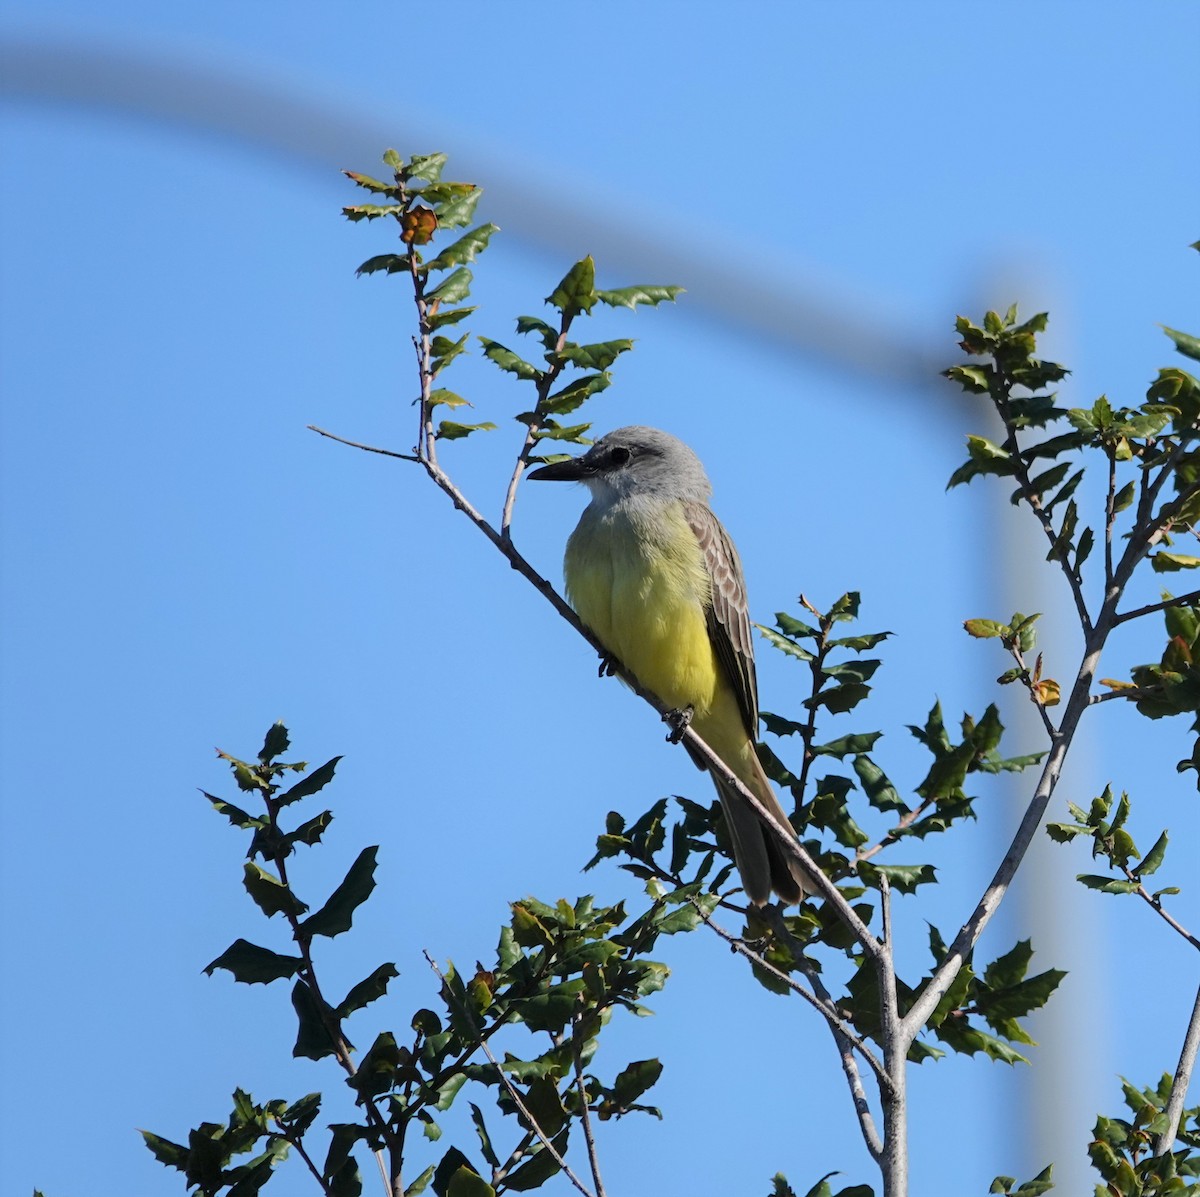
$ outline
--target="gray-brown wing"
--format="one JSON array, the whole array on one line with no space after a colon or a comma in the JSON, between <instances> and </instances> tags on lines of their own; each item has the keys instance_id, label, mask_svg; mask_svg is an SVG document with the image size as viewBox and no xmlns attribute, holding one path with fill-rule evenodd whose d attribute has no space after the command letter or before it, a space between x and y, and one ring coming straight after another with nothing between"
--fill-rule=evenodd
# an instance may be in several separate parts
<instances>
[{"instance_id":1,"label":"gray-brown wing","mask_svg":"<svg viewBox=\"0 0 1200 1197\"><path fill-rule=\"evenodd\" d=\"M743 572L737 552L727 533L711 510L703 503L689 502L684 505L686 518L702 549L711 579L711 603L707 613L708 627L718 658L734 687L747 730L752 740L758 739L758 700L751 631Z\"/></svg>"}]
</instances>

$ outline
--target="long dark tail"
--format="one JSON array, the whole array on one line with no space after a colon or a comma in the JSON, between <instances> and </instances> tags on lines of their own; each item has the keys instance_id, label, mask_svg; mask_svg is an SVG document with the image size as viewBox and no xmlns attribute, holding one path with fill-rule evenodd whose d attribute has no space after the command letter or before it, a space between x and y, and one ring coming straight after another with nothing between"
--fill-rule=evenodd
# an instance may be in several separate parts
<instances>
[{"instance_id":1,"label":"long dark tail","mask_svg":"<svg viewBox=\"0 0 1200 1197\"><path fill-rule=\"evenodd\" d=\"M787 905L798 904L807 893L814 892L814 887L808 883L803 870L785 851L776 838L762 823L740 794L718 777L713 776L734 849L735 861L747 896L754 905L763 905L770 901L772 891ZM748 786L783 827L788 826L788 820L769 781L759 766L754 782Z\"/></svg>"}]
</instances>

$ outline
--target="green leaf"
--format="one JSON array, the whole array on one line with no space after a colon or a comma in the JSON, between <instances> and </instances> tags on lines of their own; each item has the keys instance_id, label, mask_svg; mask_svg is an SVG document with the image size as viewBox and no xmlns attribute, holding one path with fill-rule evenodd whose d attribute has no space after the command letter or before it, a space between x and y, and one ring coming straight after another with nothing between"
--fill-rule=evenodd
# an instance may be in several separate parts
<instances>
[{"instance_id":1,"label":"green leaf","mask_svg":"<svg viewBox=\"0 0 1200 1197\"><path fill-rule=\"evenodd\" d=\"M858 754L852 762L854 770L871 805L876 809L883 811L897 811L907 813L908 806L884 773L882 769L865 754Z\"/></svg>"},{"instance_id":2,"label":"green leaf","mask_svg":"<svg viewBox=\"0 0 1200 1197\"><path fill-rule=\"evenodd\" d=\"M322 1004L304 980L297 980L292 991L291 1000L298 1019L298 1035L292 1053L294 1057L301 1057L317 1060L332 1054L337 1050L326 1026L322 1012ZM332 1011L326 1006L324 1016L333 1017Z\"/></svg>"},{"instance_id":3,"label":"green leaf","mask_svg":"<svg viewBox=\"0 0 1200 1197\"><path fill-rule=\"evenodd\" d=\"M582 369L601 371L607 370L619 355L633 349L633 341L627 338L585 345L567 344L551 355L555 361L571 364Z\"/></svg>"},{"instance_id":4,"label":"green leaf","mask_svg":"<svg viewBox=\"0 0 1200 1197\"><path fill-rule=\"evenodd\" d=\"M538 408L539 412L554 415L563 415L574 411L593 395L604 390L610 385L611 376L607 373L585 375L574 380L558 391L539 403Z\"/></svg>"},{"instance_id":5,"label":"green leaf","mask_svg":"<svg viewBox=\"0 0 1200 1197\"><path fill-rule=\"evenodd\" d=\"M279 1121L297 1136L303 1136L312 1125L320 1110L322 1095L314 1092L306 1095L290 1105L279 1117Z\"/></svg>"},{"instance_id":6,"label":"green leaf","mask_svg":"<svg viewBox=\"0 0 1200 1197\"><path fill-rule=\"evenodd\" d=\"M446 326L459 323L478 309L474 306L464 306L455 308L440 307L436 312L428 314L427 321L431 330L436 330Z\"/></svg>"},{"instance_id":7,"label":"green leaf","mask_svg":"<svg viewBox=\"0 0 1200 1197\"><path fill-rule=\"evenodd\" d=\"M323 906L300 924L300 932L310 937L319 935L333 937L349 930L352 924L353 912L369 897L375 886L374 876L378 846L364 848L352 865L345 878Z\"/></svg>"},{"instance_id":8,"label":"green leaf","mask_svg":"<svg viewBox=\"0 0 1200 1197\"><path fill-rule=\"evenodd\" d=\"M661 1075L663 1066L657 1058L632 1062L617 1075L613 1087L614 1098L621 1107L627 1108L654 1085Z\"/></svg>"},{"instance_id":9,"label":"green leaf","mask_svg":"<svg viewBox=\"0 0 1200 1197\"><path fill-rule=\"evenodd\" d=\"M399 217L404 211L404 206L400 204L381 205L366 204L343 207L342 212L350 221L372 220L388 216Z\"/></svg>"},{"instance_id":10,"label":"green leaf","mask_svg":"<svg viewBox=\"0 0 1200 1197\"><path fill-rule=\"evenodd\" d=\"M802 705L812 709L824 707L832 714L846 713L851 710L867 697L872 687L858 682L851 682L824 689L815 696L804 700Z\"/></svg>"},{"instance_id":11,"label":"green leaf","mask_svg":"<svg viewBox=\"0 0 1200 1197\"><path fill-rule=\"evenodd\" d=\"M260 983L267 984L275 980L293 976L304 965L300 956L282 955L239 938L224 952L202 970L210 977L217 968L228 970L236 981L249 984Z\"/></svg>"},{"instance_id":12,"label":"green leaf","mask_svg":"<svg viewBox=\"0 0 1200 1197\"><path fill-rule=\"evenodd\" d=\"M209 800L216 812L225 816L233 826L243 829L264 827L266 820L262 817L253 816L241 808L203 790L200 792Z\"/></svg>"},{"instance_id":13,"label":"green leaf","mask_svg":"<svg viewBox=\"0 0 1200 1197\"><path fill-rule=\"evenodd\" d=\"M534 440L541 440L545 439L580 444L591 444L583 435L593 426L589 423L564 427L547 417L544 426L537 429L534 433Z\"/></svg>"},{"instance_id":14,"label":"green leaf","mask_svg":"<svg viewBox=\"0 0 1200 1197\"><path fill-rule=\"evenodd\" d=\"M468 297L473 276L465 267L459 267L436 287L432 290L426 293L424 297L427 303L431 303L436 300L441 304L448 305L457 303Z\"/></svg>"},{"instance_id":15,"label":"green leaf","mask_svg":"<svg viewBox=\"0 0 1200 1197\"><path fill-rule=\"evenodd\" d=\"M447 420L443 420L438 425L436 432L436 439L443 440L455 440L462 439L477 431L489 431L498 428L494 422L484 422L476 424L465 424Z\"/></svg>"},{"instance_id":16,"label":"green leaf","mask_svg":"<svg viewBox=\"0 0 1200 1197\"><path fill-rule=\"evenodd\" d=\"M455 408L467 408L472 407L472 403L455 392L446 390L444 386L439 386L430 392L430 401L428 405L431 411L436 407Z\"/></svg>"},{"instance_id":17,"label":"green leaf","mask_svg":"<svg viewBox=\"0 0 1200 1197\"><path fill-rule=\"evenodd\" d=\"M433 359L431 367L434 374L440 373L458 356L466 351L465 346L470 334L466 333L456 341L438 334L431 339L430 350Z\"/></svg>"},{"instance_id":18,"label":"green leaf","mask_svg":"<svg viewBox=\"0 0 1200 1197\"><path fill-rule=\"evenodd\" d=\"M543 1148L516 1169L505 1180L506 1188L513 1191L527 1191L541 1186L559 1171L559 1166L552 1155ZM561 1156L566 1147L569 1128L565 1127L551 1141Z\"/></svg>"},{"instance_id":19,"label":"green leaf","mask_svg":"<svg viewBox=\"0 0 1200 1197\"><path fill-rule=\"evenodd\" d=\"M808 662L814 660L814 654L797 644L793 640L759 624L754 624L764 639L776 649L803 662Z\"/></svg>"},{"instance_id":20,"label":"green leaf","mask_svg":"<svg viewBox=\"0 0 1200 1197\"><path fill-rule=\"evenodd\" d=\"M802 639L807 638L816 639L818 635L817 629L785 612L776 612L776 625L782 633L790 637Z\"/></svg>"},{"instance_id":21,"label":"green leaf","mask_svg":"<svg viewBox=\"0 0 1200 1197\"><path fill-rule=\"evenodd\" d=\"M672 302L686 289L675 285L658 286L650 285L635 285L612 290L595 290L595 299L609 306L634 308L638 305L656 306L663 302Z\"/></svg>"},{"instance_id":22,"label":"green leaf","mask_svg":"<svg viewBox=\"0 0 1200 1197\"><path fill-rule=\"evenodd\" d=\"M580 313L589 313L597 299L594 284L595 280L594 261L590 255L575 263L545 301L559 310L568 321Z\"/></svg>"},{"instance_id":23,"label":"green leaf","mask_svg":"<svg viewBox=\"0 0 1200 1197\"><path fill-rule=\"evenodd\" d=\"M1011 631L1009 626L990 619L969 619L964 622L963 626L969 635L976 638L995 638L1009 635Z\"/></svg>"},{"instance_id":24,"label":"green leaf","mask_svg":"<svg viewBox=\"0 0 1200 1197\"><path fill-rule=\"evenodd\" d=\"M438 224L441 229L449 229L469 225L474 218L475 211L482 196L482 189L476 187L471 190L434 203L434 207L438 220Z\"/></svg>"},{"instance_id":25,"label":"green leaf","mask_svg":"<svg viewBox=\"0 0 1200 1197\"><path fill-rule=\"evenodd\" d=\"M359 277L375 273L382 272L389 274L403 273L407 274L411 271L409 254L386 253L373 256L365 261L356 269L355 274Z\"/></svg>"},{"instance_id":26,"label":"green leaf","mask_svg":"<svg viewBox=\"0 0 1200 1197\"><path fill-rule=\"evenodd\" d=\"M336 1012L340 1018L344 1018L383 996L386 992L389 982L398 976L398 971L393 963L385 963L376 968L369 976L352 987L343 1000L338 1006Z\"/></svg>"},{"instance_id":27,"label":"green leaf","mask_svg":"<svg viewBox=\"0 0 1200 1197\"><path fill-rule=\"evenodd\" d=\"M484 348L484 356L503 370L510 373L523 380L536 381L542 379L542 371L500 343L480 335L478 339Z\"/></svg>"},{"instance_id":28,"label":"green leaf","mask_svg":"<svg viewBox=\"0 0 1200 1197\"><path fill-rule=\"evenodd\" d=\"M273 917L277 912L299 917L308 909L307 905L294 896L288 887L277 878L252 861L244 864L244 885L253 900L267 917Z\"/></svg>"},{"instance_id":29,"label":"green leaf","mask_svg":"<svg viewBox=\"0 0 1200 1197\"><path fill-rule=\"evenodd\" d=\"M289 731L281 721L277 721L266 733L263 746L258 755L258 759L264 764L269 764L273 761L290 747Z\"/></svg>"},{"instance_id":30,"label":"green leaf","mask_svg":"<svg viewBox=\"0 0 1200 1197\"><path fill-rule=\"evenodd\" d=\"M1136 881L1119 880L1100 875L1081 874L1077 876L1077 880L1087 887L1103 893L1116 894L1128 894L1137 892L1139 885Z\"/></svg>"},{"instance_id":31,"label":"green leaf","mask_svg":"<svg viewBox=\"0 0 1200 1197\"><path fill-rule=\"evenodd\" d=\"M518 316L515 323L517 331L522 334L536 334L548 351L554 350L560 332L541 318L532 316Z\"/></svg>"},{"instance_id":32,"label":"green leaf","mask_svg":"<svg viewBox=\"0 0 1200 1197\"><path fill-rule=\"evenodd\" d=\"M186 1171L189 1153L187 1147L162 1138L150 1132L143 1130L139 1132L143 1137L145 1144L159 1162L167 1166L173 1167L181 1171Z\"/></svg>"},{"instance_id":33,"label":"green leaf","mask_svg":"<svg viewBox=\"0 0 1200 1197\"><path fill-rule=\"evenodd\" d=\"M470 231L449 246L439 252L437 256L426 263L426 269L430 271L439 271L467 264L486 248L492 235L500 230L494 223L487 223Z\"/></svg>"},{"instance_id":34,"label":"green leaf","mask_svg":"<svg viewBox=\"0 0 1200 1197\"><path fill-rule=\"evenodd\" d=\"M1132 870L1138 877L1154 874L1162 864L1168 844L1168 832L1164 830L1146 855Z\"/></svg>"},{"instance_id":35,"label":"green leaf","mask_svg":"<svg viewBox=\"0 0 1200 1197\"><path fill-rule=\"evenodd\" d=\"M850 734L824 744L811 746L812 755L830 755L840 760L848 755L868 752L882 736L881 732Z\"/></svg>"},{"instance_id":36,"label":"green leaf","mask_svg":"<svg viewBox=\"0 0 1200 1197\"><path fill-rule=\"evenodd\" d=\"M297 827L292 831L287 833L283 838L287 844L301 843L307 846L313 846L317 844L333 819L331 811L325 810Z\"/></svg>"},{"instance_id":37,"label":"green leaf","mask_svg":"<svg viewBox=\"0 0 1200 1197\"><path fill-rule=\"evenodd\" d=\"M1173 572L1200 567L1200 557L1158 551L1150 559L1151 567L1157 573Z\"/></svg>"},{"instance_id":38,"label":"green leaf","mask_svg":"<svg viewBox=\"0 0 1200 1197\"><path fill-rule=\"evenodd\" d=\"M1177 351L1186 356L1196 360L1200 360L1200 338L1168 327L1164 325L1163 330L1174 343Z\"/></svg>"},{"instance_id":39,"label":"green leaf","mask_svg":"<svg viewBox=\"0 0 1200 1197\"><path fill-rule=\"evenodd\" d=\"M879 888L879 875L885 876L893 889L901 893L914 893L919 885L937 882L935 868L930 865L878 865L864 861L857 864L858 874L866 884L874 888Z\"/></svg>"},{"instance_id":40,"label":"green leaf","mask_svg":"<svg viewBox=\"0 0 1200 1197\"><path fill-rule=\"evenodd\" d=\"M333 779L337 765L342 758L339 754L303 778L283 794L275 798L277 806L284 807L318 792Z\"/></svg>"}]
</instances>

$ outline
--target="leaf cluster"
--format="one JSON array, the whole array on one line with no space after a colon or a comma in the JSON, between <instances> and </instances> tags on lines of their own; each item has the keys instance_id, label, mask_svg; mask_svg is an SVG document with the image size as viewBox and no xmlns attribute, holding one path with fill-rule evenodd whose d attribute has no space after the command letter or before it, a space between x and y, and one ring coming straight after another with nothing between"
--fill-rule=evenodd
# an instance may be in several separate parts
<instances>
[{"instance_id":1,"label":"leaf cluster","mask_svg":"<svg viewBox=\"0 0 1200 1197\"><path fill-rule=\"evenodd\" d=\"M205 1122L190 1132L186 1146L142 1130L145 1144L158 1161L185 1174L188 1189L203 1197L214 1197L224 1191L228 1197L254 1197L271 1178L277 1165L286 1158L292 1146L304 1151L304 1138L320 1112L321 1094L311 1093L291 1104L277 1099L260 1106L240 1088L233 1093L233 1110L224 1123ZM355 1197L360 1191L356 1170L348 1168L330 1179L325 1191L336 1197ZM233 1164L234 1159L257 1150L255 1157L243 1163Z\"/></svg>"},{"instance_id":2,"label":"leaf cluster","mask_svg":"<svg viewBox=\"0 0 1200 1197\"><path fill-rule=\"evenodd\" d=\"M380 965L336 1002L327 998L318 977L314 941L349 932L355 912L374 890L377 847L362 850L339 885L315 910L295 890L287 865L298 848L319 845L333 817L328 809L291 827L284 824L294 804L319 793L333 779L338 757L315 769L279 759L290 748L287 728L275 723L255 761L220 753L240 790L261 800L262 814L207 793L212 808L251 837L242 884L267 920L280 915L290 931L291 950L283 951L239 937L204 970L225 970L244 985L293 980L292 1003L299 1025L293 1055L319 1060L333 1055L344 1070L361 1117L358 1121L330 1124L323 1165L303 1141L320 1110L320 1093L290 1105L277 1100L258 1107L239 1089L232 1116L224 1123L202 1123L182 1145L146 1132L147 1145L160 1161L180 1169L205 1196L227 1190L235 1197L257 1193L294 1146L328 1197L357 1197L362 1183L353 1149L362 1145L401 1168L408 1141L436 1142L443 1134L438 1120L468 1083L492 1095L503 1127L490 1123L477 1101L468 1103L478 1140L478 1165L455 1145L402 1189L409 1196L431 1187L437 1197L476 1197L535 1189L558 1172L574 1125L586 1117L612 1121L634 1112L660 1114L641 1100L662 1073L659 1060L633 1060L606 1081L589 1068L614 1009L645 1015L644 999L663 988L669 970L649 956L660 936L693 928L702 917L688 894L663 896L634 918L621 906L598 906L591 897L551 905L529 897L513 904L492 964L462 974L451 964L438 972L440 1007L417 1010L403 1035L381 1030L358 1061L344 1027L347 1018L384 998L397 970L391 961ZM512 1048L498 1061L489 1044L503 1038ZM231 1162L262 1144L260 1154L244 1165ZM507 1128L511 1144L498 1147Z\"/></svg>"},{"instance_id":3,"label":"leaf cluster","mask_svg":"<svg viewBox=\"0 0 1200 1197\"><path fill-rule=\"evenodd\" d=\"M812 622L779 612L774 628L760 627L764 640L809 671L803 719L764 713L763 722L774 735L799 739L803 763L795 773L770 749L759 745L765 769L795 800L793 824L809 852L866 924L875 917L875 904L863 898L886 881L890 890L908 894L937 879L932 864L876 863L875 854L904 840L919 840L948 831L959 820L974 817L973 799L964 791L969 775L1023 770L1045 754L1005 757L999 751L1003 728L994 704L978 719L964 715L959 739L947 728L940 704L935 704L923 724L909 729L934 757L912 803L906 801L872 755L881 732L853 732L826 741L817 735L821 717L852 712L868 693L880 660L863 656L887 638L887 633L846 634L844 625L858 618L859 595L845 594L824 613L804 603ZM718 802L706 804L676 797L680 817L672 824L663 798L632 823L612 811L587 868L612 857L656 892L684 896L707 914L730 900L722 888L734 877L732 848ZM1018 1020L1045 1003L1064 975L1054 969L1026 979L1030 950L1026 942L976 975L969 961L929 1022L935 1036L952 1050L1013 1063L1025 1059L1010 1045L1032 1043ZM827 903L804 903L796 913L781 912L777 922L748 912L756 955L768 966L753 965L758 982L774 992L786 993L792 986L781 978L821 968L813 953L822 948L845 954L855 967L844 998L835 1000L841 1015L863 1036L874 1039L880 1035L880 999L876 970ZM887 828L873 848L859 822L867 812ZM913 1049L914 1060L944 1054L941 1049L918 1042ZM898 980L900 1005L906 1011L918 991ZM946 949L933 931L934 969L942 962ZM815 775L811 766L827 762L850 766ZM1014 636L1030 636L1031 619Z\"/></svg>"},{"instance_id":4,"label":"leaf cluster","mask_svg":"<svg viewBox=\"0 0 1200 1197\"><path fill-rule=\"evenodd\" d=\"M1180 1148L1154 1155L1156 1140L1166 1131L1168 1120L1165 1110L1172 1088L1172 1076L1164 1074L1157 1086L1139 1089L1127 1081L1122 1082L1123 1099L1130 1114L1124 1118L1098 1117L1088 1149L1090 1160L1105 1182L1095 1187L1096 1197L1183 1197L1200 1192L1200 1106L1184 1110L1176 1136Z\"/></svg>"},{"instance_id":5,"label":"leaf cluster","mask_svg":"<svg viewBox=\"0 0 1200 1197\"><path fill-rule=\"evenodd\" d=\"M1065 367L1036 357L1037 338L1048 322L1044 313L1019 324L1015 305L1004 315L988 312L981 327L965 317L957 318L961 347L971 360L943 372L969 394L987 396L1003 423L1004 435L1000 442L978 435L967 436L968 460L951 475L951 487L984 475L1016 478L1012 503L1026 502L1036 513L1049 541L1047 560L1059 562L1069 579L1086 625L1088 621L1082 590L1084 565L1098 544L1104 544L1106 601L1113 592L1113 577L1125 577L1145 554L1159 573L1200 568L1200 557L1167 550L1174 534L1194 528L1200 517L1200 380L1176 367L1161 369L1138 406L1119 406L1102 395L1088 407L1060 407L1050 386L1067 375ZM1087 452L1105 460L1107 485L1102 517L1093 524L1084 520L1076 495L1085 474ZM1193 357L1196 338L1167 329L1179 352ZM1127 544L1120 562L1114 562L1112 543L1120 525Z\"/></svg>"},{"instance_id":6,"label":"leaf cluster","mask_svg":"<svg viewBox=\"0 0 1200 1197\"><path fill-rule=\"evenodd\" d=\"M443 153L415 156L406 162L393 150L387 150L382 161L393 172L390 183L353 171L342 172L356 184L386 202L344 206L343 213L351 222L391 219L398 225L403 251L375 255L359 265L356 274L405 274L414 284L422 340L426 340L430 360L423 372L422 401L428 412L441 405L451 410L470 405L461 395L433 384L445 368L466 350L470 334L456 335L456 327L477 309L462 302L469 298L473 275L468 266L487 246L499 227L490 222L470 227L483 190L472 183L443 181L442 172L448 157ZM494 422L467 424L452 420L441 420L435 434L437 439L459 440L476 431L495 429ZM419 248L430 245L440 232L468 229L428 258Z\"/></svg>"},{"instance_id":7,"label":"leaf cluster","mask_svg":"<svg viewBox=\"0 0 1200 1197\"><path fill-rule=\"evenodd\" d=\"M1123 793L1115 805L1111 786L1107 786L1102 794L1094 799L1087 810L1073 803L1067 803L1074 822L1051 822L1046 825L1047 835L1060 844L1081 837L1091 838L1092 859L1103 858L1115 875L1079 874L1076 879L1088 888L1111 894L1141 894L1145 889L1144 879L1156 873L1164 861L1169 840L1167 830L1162 831L1148 852L1141 854L1126 826L1132 807L1127 793ZM1179 893L1179 887L1169 886L1147 894L1150 900L1160 906L1162 897Z\"/></svg>"},{"instance_id":8,"label":"leaf cluster","mask_svg":"<svg viewBox=\"0 0 1200 1197\"><path fill-rule=\"evenodd\" d=\"M502 371L533 385L536 398L532 407L515 415L515 419L526 427L530 445L539 442L587 444L590 424L564 424L561 418L577 411L586 401L611 385L611 365L634 346L632 340L624 338L582 344L569 339L569 332L578 316L590 316L597 305L635 309L640 305L654 306L675 299L683 289L677 286L637 285L611 291L596 287L595 264L590 255L576 262L544 300L558 314L554 323L537 316L518 316L515 330L541 343L541 361L538 365L498 342L481 336L484 355ZM545 463L561 460L565 454L525 454L525 463Z\"/></svg>"}]
</instances>

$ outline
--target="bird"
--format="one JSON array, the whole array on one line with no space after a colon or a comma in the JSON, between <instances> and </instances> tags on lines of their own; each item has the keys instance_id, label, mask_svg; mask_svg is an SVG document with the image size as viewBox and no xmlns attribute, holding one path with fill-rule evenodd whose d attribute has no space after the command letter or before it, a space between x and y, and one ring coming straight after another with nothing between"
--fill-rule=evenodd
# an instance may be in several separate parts
<instances>
[{"instance_id":1,"label":"bird","mask_svg":"<svg viewBox=\"0 0 1200 1197\"><path fill-rule=\"evenodd\" d=\"M784 828L789 822L757 755L758 695L744 574L735 546L709 505L711 485L699 457L678 438L655 428L628 425L603 435L584 454L539 467L526 475L530 480L582 482L592 496L565 548L564 577L568 601L607 652L671 710L680 712L698 734ZM732 785L712 772L745 894L754 907L767 905L773 892L787 905L799 903L816 886ZM700 769L707 765L693 753Z\"/></svg>"}]
</instances>

